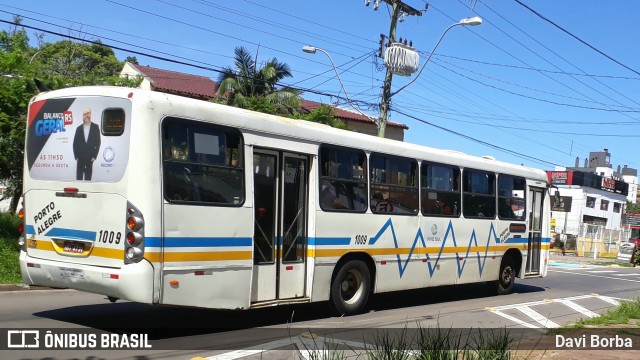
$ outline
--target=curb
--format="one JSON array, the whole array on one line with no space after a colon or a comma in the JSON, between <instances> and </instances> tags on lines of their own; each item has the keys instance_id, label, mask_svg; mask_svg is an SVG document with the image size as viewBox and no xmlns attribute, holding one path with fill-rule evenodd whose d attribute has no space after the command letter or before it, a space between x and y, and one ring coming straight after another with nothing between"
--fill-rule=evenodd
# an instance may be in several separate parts
<instances>
[{"instance_id":1,"label":"curb","mask_svg":"<svg viewBox=\"0 0 640 360\"><path fill-rule=\"evenodd\" d=\"M32 286L24 284L0 284L0 292L4 292L27 291L33 291L56 290L67 290L65 289L59 289L47 287L39 286Z\"/></svg>"}]
</instances>

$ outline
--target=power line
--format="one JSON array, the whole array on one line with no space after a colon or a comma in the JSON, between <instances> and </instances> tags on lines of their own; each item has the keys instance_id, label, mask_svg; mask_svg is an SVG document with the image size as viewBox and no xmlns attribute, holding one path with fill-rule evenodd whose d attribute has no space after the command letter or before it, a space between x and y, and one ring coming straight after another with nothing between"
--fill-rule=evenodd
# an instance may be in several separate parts
<instances>
[{"instance_id":1,"label":"power line","mask_svg":"<svg viewBox=\"0 0 640 360\"><path fill-rule=\"evenodd\" d=\"M246 12L244 12L220 5L217 5L205 0L190 0L192 1L210 7L241 16L245 19L249 18L258 21L262 24L267 24L277 28L283 29L287 31L291 31L303 35L308 36L340 46L345 48L344 44L347 44L359 47L365 49L369 49L370 47L362 45L358 43L350 42L337 38L329 37L325 34L320 34L290 26L278 23L279 22L272 21L266 18L256 16ZM335 42L329 41L327 39L335 40ZM362 51L351 48L349 48L358 51Z\"/></svg>"},{"instance_id":2,"label":"power line","mask_svg":"<svg viewBox=\"0 0 640 360\"><path fill-rule=\"evenodd\" d=\"M400 114L417 121L463 138L509 154L514 155L521 158L533 161L538 163L543 164L554 166L562 166L562 165L551 162L532 156L502 147L473 137L444 127L440 126L406 113L394 108L394 111Z\"/></svg>"},{"instance_id":3,"label":"power line","mask_svg":"<svg viewBox=\"0 0 640 360\"><path fill-rule=\"evenodd\" d=\"M539 98L507 90L493 85L487 84L481 81L477 80L465 75L448 68L444 67L437 63L433 63L437 66L439 66L455 74L482 85L490 88L517 96L529 99L552 104L561 106L593 110L610 112L627 113L640 113L640 109L623 110L615 109L610 109L594 107L571 104L563 103L546 99Z\"/></svg>"},{"instance_id":4,"label":"power line","mask_svg":"<svg viewBox=\"0 0 640 360\"><path fill-rule=\"evenodd\" d=\"M219 73L223 73L224 71L221 67L212 65L208 66L200 65L179 60L169 58L131 49L113 45L102 42L101 45L114 49L167 62ZM74 36L24 24L17 24L13 21L0 19L0 22L14 26L18 26L54 35L65 38L87 43L96 43L92 40L89 40ZM281 82L276 84L280 86L288 87L296 91L313 93L319 95L326 96L330 96L344 100L347 98L327 93L314 90L291 86ZM356 101L366 105L376 105L372 103L367 103L360 101Z\"/></svg>"},{"instance_id":5,"label":"power line","mask_svg":"<svg viewBox=\"0 0 640 360\"><path fill-rule=\"evenodd\" d=\"M639 75L640 75L640 72L637 71L631 68L610 56L596 48L572 33L557 24L551 20L545 17L530 7L518 0L514 0L519 4L542 19L551 24L555 27L572 37L588 47L602 55L608 59L625 68Z\"/></svg>"},{"instance_id":6,"label":"power line","mask_svg":"<svg viewBox=\"0 0 640 360\"><path fill-rule=\"evenodd\" d=\"M609 78L613 79L634 80L640 80L640 78L636 77L615 76L611 75L602 75L574 73L562 71L557 71L545 69L536 68L527 66L522 66L506 64L495 63L471 59L464 58L455 56L438 53L439 54L434 54L434 57L441 57L450 58L463 61L477 63L485 65L518 69L531 71L565 75L580 76L595 78Z\"/></svg>"},{"instance_id":7,"label":"power line","mask_svg":"<svg viewBox=\"0 0 640 360\"><path fill-rule=\"evenodd\" d=\"M503 83L529 90L549 95L575 100L577 101L593 103L593 100L579 98L566 95L559 94L547 91L533 88L526 86L518 84L494 77L474 71L446 61L444 60L438 59L434 62L441 62L465 71L470 73ZM594 102L600 105L611 107L622 107L633 110L640 110L640 109L636 109L623 105L609 104L598 102ZM438 65L448 70L450 69L447 66L440 64Z\"/></svg>"},{"instance_id":8,"label":"power line","mask_svg":"<svg viewBox=\"0 0 640 360\"><path fill-rule=\"evenodd\" d=\"M512 26L519 30L519 31L538 44L570 65L584 74L587 72L585 71L573 63L551 49L546 45L517 26L486 4L484 4L488 9L497 15ZM592 77L591 79L597 82L601 85L614 92L618 95L628 100L637 105L640 105L640 103L618 91L614 89L598 79L599 78ZM615 101L616 100L606 96L610 99ZM619 105L623 103L618 102ZM576 80L575 77L571 76Z\"/></svg>"}]
</instances>

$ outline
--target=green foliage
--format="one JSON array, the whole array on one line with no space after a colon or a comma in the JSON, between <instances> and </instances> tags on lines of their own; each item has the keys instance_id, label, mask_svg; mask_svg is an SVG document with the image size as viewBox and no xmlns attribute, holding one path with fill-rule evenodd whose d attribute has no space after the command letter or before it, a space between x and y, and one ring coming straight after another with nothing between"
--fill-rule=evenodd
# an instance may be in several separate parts
<instances>
[{"instance_id":1,"label":"green foliage","mask_svg":"<svg viewBox=\"0 0 640 360\"><path fill-rule=\"evenodd\" d=\"M242 47L235 47L235 69L231 67L224 68L218 79L219 85L218 94L226 96L228 105L274 114L293 115L299 110L300 102L299 94L296 90L287 88L277 88L277 83L283 79L292 76L289 66L285 63L280 63L275 57L268 61L260 68L246 48Z\"/></svg>"},{"instance_id":2,"label":"green foliage","mask_svg":"<svg viewBox=\"0 0 640 360\"><path fill-rule=\"evenodd\" d=\"M38 91L33 80L37 78L51 90L70 86L89 85L110 85L136 87L142 79L127 79L118 77L124 63L118 61L112 49L104 45L98 40L91 43L82 43L65 40L49 43L43 41L41 36L36 36L39 44L35 47L30 46L29 39L25 30L19 28L21 18L17 17L13 19L16 25L8 30L0 31L0 135L0 181L7 185L6 197L12 198L11 211L14 212L22 189L22 183L25 129L29 101Z\"/></svg>"},{"instance_id":3,"label":"green foliage","mask_svg":"<svg viewBox=\"0 0 640 360\"><path fill-rule=\"evenodd\" d=\"M570 327L584 328L589 325L593 325L600 326L605 325L628 324L629 319L640 319L640 298L632 301L624 301L614 308L597 317L582 320Z\"/></svg>"},{"instance_id":4,"label":"green foliage","mask_svg":"<svg viewBox=\"0 0 640 360\"><path fill-rule=\"evenodd\" d=\"M635 203L627 202L626 207L626 213L632 213L636 214L640 213L640 205L639 203Z\"/></svg>"},{"instance_id":5,"label":"green foliage","mask_svg":"<svg viewBox=\"0 0 640 360\"><path fill-rule=\"evenodd\" d=\"M18 226L21 221L18 216L12 213L6 212L0 212L0 237L10 237L16 240L15 248L16 252L18 249L17 240L20 235L18 231Z\"/></svg>"},{"instance_id":6,"label":"green foliage","mask_svg":"<svg viewBox=\"0 0 640 360\"><path fill-rule=\"evenodd\" d=\"M17 284L22 282L19 265L19 252L17 242L18 242L18 238L0 236L0 284Z\"/></svg>"},{"instance_id":7,"label":"green foliage","mask_svg":"<svg viewBox=\"0 0 640 360\"><path fill-rule=\"evenodd\" d=\"M19 252L18 239L20 235L18 231L18 227L20 220L14 213L0 213L0 284L8 284L21 283L22 281L19 268Z\"/></svg>"},{"instance_id":8,"label":"green foliage","mask_svg":"<svg viewBox=\"0 0 640 360\"><path fill-rule=\"evenodd\" d=\"M325 124L334 127L346 130L350 130L348 126L342 120L338 119L334 116L333 108L327 105L323 104L308 114L300 115L299 118L305 120Z\"/></svg>"}]
</instances>

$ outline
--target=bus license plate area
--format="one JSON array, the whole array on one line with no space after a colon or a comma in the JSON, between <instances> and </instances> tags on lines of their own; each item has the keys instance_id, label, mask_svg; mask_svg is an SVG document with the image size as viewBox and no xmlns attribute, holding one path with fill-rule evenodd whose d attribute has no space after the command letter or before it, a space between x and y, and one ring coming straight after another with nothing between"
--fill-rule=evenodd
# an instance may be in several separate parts
<instances>
[{"instance_id":1,"label":"bus license plate area","mask_svg":"<svg viewBox=\"0 0 640 360\"><path fill-rule=\"evenodd\" d=\"M60 275L64 278L71 278L84 279L84 274L83 270L79 269L69 268L60 267Z\"/></svg>"},{"instance_id":2,"label":"bus license plate area","mask_svg":"<svg viewBox=\"0 0 640 360\"><path fill-rule=\"evenodd\" d=\"M64 241L63 246L63 251L67 253L80 254L84 253L85 249L85 244L80 242L70 241Z\"/></svg>"}]
</instances>

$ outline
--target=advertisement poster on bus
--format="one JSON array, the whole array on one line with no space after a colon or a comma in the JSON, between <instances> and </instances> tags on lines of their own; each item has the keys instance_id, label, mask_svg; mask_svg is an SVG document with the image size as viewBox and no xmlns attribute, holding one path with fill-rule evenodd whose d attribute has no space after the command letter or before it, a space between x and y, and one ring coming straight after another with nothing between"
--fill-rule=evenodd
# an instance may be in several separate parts
<instances>
[{"instance_id":1,"label":"advertisement poster on bus","mask_svg":"<svg viewBox=\"0 0 640 360\"><path fill-rule=\"evenodd\" d=\"M32 178L42 180L69 181L116 182L122 178L128 162L131 124L131 102L127 99L100 97L83 97L81 98L62 98L38 101L30 105L27 132L26 156L29 173Z\"/></svg>"}]
</instances>

